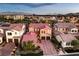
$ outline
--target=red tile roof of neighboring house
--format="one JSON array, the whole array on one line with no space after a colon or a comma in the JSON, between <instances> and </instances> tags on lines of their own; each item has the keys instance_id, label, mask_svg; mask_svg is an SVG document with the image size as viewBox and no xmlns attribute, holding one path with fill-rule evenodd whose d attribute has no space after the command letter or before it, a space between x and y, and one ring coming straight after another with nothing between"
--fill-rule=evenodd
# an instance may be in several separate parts
<instances>
[{"instance_id":1,"label":"red tile roof of neighboring house","mask_svg":"<svg viewBox=\"0 0 79 59\"><path fill-rule=\"evenodd\" d=\"M32 23L28 26L31 27L39 29L48 28L50 28L50 25L45 23Z\"/></svg>"},{"instance_id":2,"label":"red tile roof of neighboring house","mask_svg":"<svg viewBox=\"0 0 79 59\"><path fill-rule=\"evenodd\" d=\"M18 31L22 30L22 28L24 24L18 23L20 24L4 24L5 26L0 26L1 29L5 29L9 30L13 29ZM6 26L6 25L7 25L8 26Z\"/></svg>"},{"instance_id":3,"label":"red tile roof of neighboring house","mask_svg":"<svg viewBox=\"0 0 79 59\"><path fill-rule=\"evenodd\" d=\"M76 40L76 38L71 34L66 34L62 33L64 34L60 34L61 37L64 42L71 42L72 40Z\"/></svg>"},{"instance_id":4,"label":"red tile roof of neighboring house","mask_svg":"<svg viewBox=\"0 0 79 59\"><path fill-rule=\"evenodd\" d=\"M23 24L19 23L20 24L12 24L11 23L10 28L18 31L22 30Z\"/></svg>"},{"instance_id":5,"label":"red tile roof of neighboring house","mask_svg":"<svg viewBox=\"0 0 79 59\"><path fill-rule=\"evenodd\" d=\"M37 39L37 34L33 32L29 32L25 34L24 34L22 39L23 43L25 40L25 42L30 41L35 41L36 43Z\"/></svg>"},{"instance_id":6,"label":"red tile roof of neighboring house","mask_svg":"<svg viewBox=\"0 0 79 59\"><path fill-rule=\"evenodd\" d=\"M53 26L55 27L62 28L67 28L72 29L73 28L77 28L74 24L70 23L57 23Z\"/></svg>"}]
</instances>

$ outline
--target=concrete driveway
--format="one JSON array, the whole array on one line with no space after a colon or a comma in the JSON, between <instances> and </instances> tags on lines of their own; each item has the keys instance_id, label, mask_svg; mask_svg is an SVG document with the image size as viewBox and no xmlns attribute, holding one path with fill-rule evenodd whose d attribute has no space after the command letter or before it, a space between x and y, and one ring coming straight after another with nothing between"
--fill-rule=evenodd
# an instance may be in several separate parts
<instances>
[{"instance_id":1,"label":"concrete driveway","mask_svg":"<svg viewBox=\"0 0 79 59\"><path fill-rule=\"evenodd\" d=\"M50 40L41 40L41 43L39 44L42 50L43 50L43 53L46 57L46 55L48 56L52 55L50 56L57 55L57 51L56 51L55 47Z\"/></svg>"}]
</instances>

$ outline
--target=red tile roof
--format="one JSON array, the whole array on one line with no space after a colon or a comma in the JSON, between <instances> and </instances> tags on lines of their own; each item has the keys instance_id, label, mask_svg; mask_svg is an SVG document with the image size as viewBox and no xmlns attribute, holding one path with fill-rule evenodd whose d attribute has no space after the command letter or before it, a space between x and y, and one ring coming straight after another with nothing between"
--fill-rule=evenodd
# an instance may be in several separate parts
<instances>
[{"instance_id":1,"label":"red tile roof","mask_svg":"<svg viewBox=\"0 0 79 59\"><path fill-rule=\"evenodd\" d=\"M31 27L41 29L45 28L49 28L51 26L49 24L43 23L32 23L28 26Z\"/></svg>"},{"instance_id":2,"label":"red tile roof","mask_svg":"<svg viewBox=\"0 0 79 59\"><path fill-rule=\"evenodd\" d=\"M19 23L20 24L12 24L11 23L10 28L18 31L22 30L23 24Z\"/></svg>"},{"instance_id":3,"label":"red tile roof","mask_svg":"<svg viewBox=\"0 0 79 59\"><path fill-rule=\"evenodd\" d=\"M60 35L63 41L67 42L71 42L72 40L76 40L76 38L71 34L63 34L65 33L61 34Z\"/></svg>"},{"instance_id":4,"label":"red tile roof","mask_svg":"<svg viewBox=\"0 0 79 59\"><path fill-rule=\"evenodd\" d=\"M53 26L55 27L62 28L67 28L72 29L73 28L77 28L74 24L70 23L57 23Z\"/></svg>"},{"instance_id":5,"label":"red tile roof","mask_svg":"<svg viewBox=\"0 0 79 59\"><path fill-rule=\"evenodd\" d=\"M9 24L9 26L0 26L0 28L9 30L13 29L18 31L22 30L22 28L24 24L18 23L20 24Z\"/></svg>"},{"instance_id":6,"label":"red tile roof","mask_svg":"<svg viewBox=\"0 0 79 59\"><path fill-rule=\"evenodd\" d=\"M37 39L37 34L33 32L29 32L24 35L23 36L22 41L27 41L25 42L30 41L35 41L36 43Z\"/></svg>"}]
</instances>

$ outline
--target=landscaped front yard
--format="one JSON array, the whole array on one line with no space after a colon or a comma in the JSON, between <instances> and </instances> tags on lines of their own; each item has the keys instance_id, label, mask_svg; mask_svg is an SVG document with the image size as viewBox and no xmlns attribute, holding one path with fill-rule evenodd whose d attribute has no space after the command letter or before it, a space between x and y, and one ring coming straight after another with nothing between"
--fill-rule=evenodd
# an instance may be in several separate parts
<instances>
[{"instance_id":1,"label":"landscaped front yard","mask_svg":"<svg viewBox=\"0 0 79 59\"><path fill-rule=\"evenodd\" d=\"M26 42L23 43L22 48L21 48L15 53L22 56L38 56L43 55L43 51L41 50L39 46L36 46L32 43L34 42L29 41L29 42L26 43Z\"/></svg>"}]
</instances>

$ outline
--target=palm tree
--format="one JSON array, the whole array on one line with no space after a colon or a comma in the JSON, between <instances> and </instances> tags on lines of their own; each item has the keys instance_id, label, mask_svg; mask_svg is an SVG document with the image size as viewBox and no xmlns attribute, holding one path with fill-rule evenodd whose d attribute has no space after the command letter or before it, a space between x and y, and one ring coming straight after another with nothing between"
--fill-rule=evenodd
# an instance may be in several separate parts
<instances>
[{"instance_id":1,"label":"palm tree","mask_svg":"<svg viewBox=\"0 0 79 59\"><path fill-rule=\"evenodd\" d=\"M24 51L28 50L32 50L31 51L36 49L36 48L32 41L28 41L27 44L25 41L23 44L23 49Z\"/></svg>"}]
</instances>

